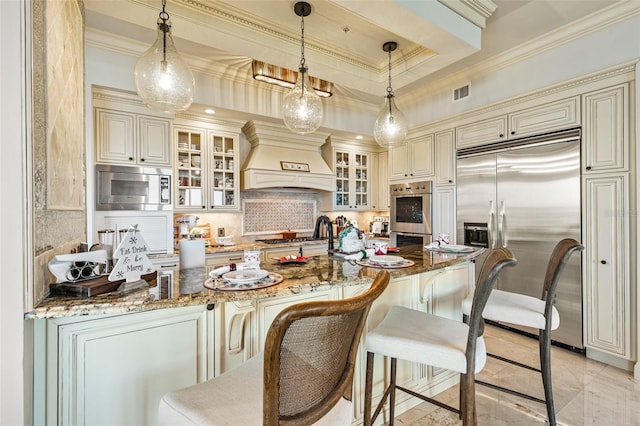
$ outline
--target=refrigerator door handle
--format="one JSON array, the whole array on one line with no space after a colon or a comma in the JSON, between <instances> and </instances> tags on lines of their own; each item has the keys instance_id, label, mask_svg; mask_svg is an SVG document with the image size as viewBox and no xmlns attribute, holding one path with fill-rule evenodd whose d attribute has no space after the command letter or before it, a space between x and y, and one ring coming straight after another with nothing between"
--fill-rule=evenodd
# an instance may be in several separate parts
<instances>
[{"instance_id":1,"label":"refrigerator door handle","mask_svg":"<svg viewBox=\"0 0 640 426\"><path fill-rule=\"evenodd\" d=\"M493 202L493 200L489 200L489 217L487 230L488 232L488 237L489 249L492 249L496 247L496 233L494 232L495 218L495 212Z\"/></svg>"},{"instance_id":2,"label":"refrigerator door handle","mask_svg":"<svg viewBox=\"0 0 640 426\"><path fill-rule=\"evenodd\" d=\"M501 247L507 248L507 240L505 236L506 222L506 212L505 201L502 199L500 207L500 213L498 221L498 232L499 236L500 246Z\"/></svg>"}]
</instances>

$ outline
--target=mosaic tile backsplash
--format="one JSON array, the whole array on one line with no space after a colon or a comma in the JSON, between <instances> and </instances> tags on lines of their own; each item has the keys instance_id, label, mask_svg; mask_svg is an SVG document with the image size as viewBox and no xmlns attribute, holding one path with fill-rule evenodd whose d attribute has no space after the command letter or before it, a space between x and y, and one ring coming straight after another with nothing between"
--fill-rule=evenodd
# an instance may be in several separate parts
<instances>
[{"instance_id":1,"label":"mosaic tile backsplash","mask_svg":"<svg viewBox=\"0 0 640 426\"><path fill-rule=\"evenodd\" d=\"M243 234L248 235L271 234L286 230L290 230L298 232L306 232L313 231L317 214L316 211L316 200L310 200L255 199L253 199L255 200L243 200L243 209L244 213L243 222Z\"/></svg>"}]
</instances>

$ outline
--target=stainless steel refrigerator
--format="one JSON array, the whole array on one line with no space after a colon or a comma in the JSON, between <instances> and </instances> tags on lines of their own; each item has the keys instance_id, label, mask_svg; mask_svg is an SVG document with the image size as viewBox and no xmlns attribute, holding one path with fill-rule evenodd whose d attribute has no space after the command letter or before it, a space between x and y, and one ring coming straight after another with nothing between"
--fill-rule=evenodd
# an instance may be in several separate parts
<instances>
[{"instance_id":1,"label":"stainless steel refrigerator","mask_svg":"<svg viewBox=\"0 0 640 426\"><path fill-rule=\"evenodd\" d=\"M501 272L496 288L503 290L541 297L546 267L555 244L563 238L571 237L581 242L580 134L579 129L458 150L457 159L457 244L486 245L490 248L503 246L511 250L519 263L513 268L507 268ZM560 327L552 333L552 340L577 349L583 349L582 325L581 256L573 255L563 271L558 286L556 306L560 314ZM475 261L477 273L484 259L484 255ZM537 334L537 330L523 329Z\"/></svg>"}]
</instances>

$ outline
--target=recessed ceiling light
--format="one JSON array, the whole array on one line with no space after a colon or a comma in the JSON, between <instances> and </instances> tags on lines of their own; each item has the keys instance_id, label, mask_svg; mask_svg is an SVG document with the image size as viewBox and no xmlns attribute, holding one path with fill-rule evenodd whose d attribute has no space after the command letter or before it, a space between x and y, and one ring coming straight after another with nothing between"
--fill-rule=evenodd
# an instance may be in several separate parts
<instances>
[{"instance_id":1,"label":"recessed ceiling light","mask_svg":"<svg viewBox=\"0 0 640 426\"><path fill-rule=\"evenodd\" d=\"M211 109L212 108L208 108L204 110L205 113L210 114L215 114L215 110Z\"/></svg>"}]
</instances>

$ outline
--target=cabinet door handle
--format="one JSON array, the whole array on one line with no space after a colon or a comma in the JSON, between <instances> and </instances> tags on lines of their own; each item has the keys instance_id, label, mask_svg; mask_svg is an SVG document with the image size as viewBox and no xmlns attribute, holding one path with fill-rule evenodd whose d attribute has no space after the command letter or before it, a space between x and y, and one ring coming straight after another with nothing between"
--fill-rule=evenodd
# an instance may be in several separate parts
<instances>
[{"instance_id":1,"label":"cabinet door handle","mask_svg":"<svg viewBox=\"0 0 640 426\"><path fill-rule=\"evenodd\" d=\"M236 257L234 258L229 258L229 261L234 261L241 260L244 258L242 257Z\"/></svg>"},{"instance_id":2,"label":"cabinet door handle","mask_svg":"<svg viewBox=\"0 0 640 426\"><path fill-rule=\"evenodd\" d=\"M604 265L605 264L607 264L607 261L605 260L601 260L600 263Z\"/></svg>"},{"instance_id":3,"label":"cabinet door handle","mask_svg":"<svg viewBox=\"0 0 640 426\"><path fill-rule=\"evenodd\" d=\"M171 264L173 265L160 265L161 269L164 268L175 268L179 265L175 264Z\"/></svg>"},{"instance_id":4,"label":"cabinet door handle","mask_svg":"<svg viewBox=\"0 0 640 426\"><path fill-rule=\"evenodd\" d=\"M591 166L586 166L586 170L591 170Z\"/></svg>"}]
</instances>

